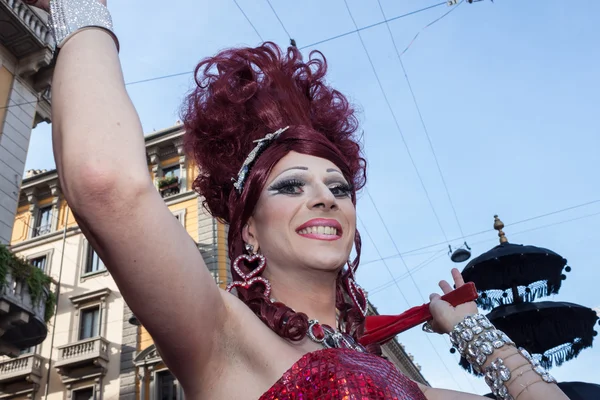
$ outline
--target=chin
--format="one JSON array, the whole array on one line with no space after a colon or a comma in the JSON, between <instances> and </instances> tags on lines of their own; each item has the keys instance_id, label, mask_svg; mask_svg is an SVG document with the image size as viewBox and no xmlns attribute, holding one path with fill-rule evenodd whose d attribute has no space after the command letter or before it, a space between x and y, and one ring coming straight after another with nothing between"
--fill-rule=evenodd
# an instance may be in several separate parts
<instances>
[{"instance_id":1,"label":"chin","mask_svg":"<svg viewBox=\"0 0 600 400\"><path fill-rule=\"evenodd\" d=\"M305 260L307 263L316 269L319 269L325 271L334 271L339 270L345 265L347 261L347 257L342 256L338 253L334 255L329 256L326 254L313 253L315 257L311 257Z\"/></svg>"}]
</instances>

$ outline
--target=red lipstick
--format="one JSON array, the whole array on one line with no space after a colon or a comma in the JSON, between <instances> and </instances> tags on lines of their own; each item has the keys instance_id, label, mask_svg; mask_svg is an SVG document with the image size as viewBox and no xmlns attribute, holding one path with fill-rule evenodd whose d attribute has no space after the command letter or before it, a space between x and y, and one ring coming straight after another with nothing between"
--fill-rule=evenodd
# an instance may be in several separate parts
<instances>
[{"instance_id":1,"label":"red lipstick","mask_svg":"<svg viewBox=\"0 0 600 400\"><path fill-rule=\"evenodd\" d=\"M302 236L308 238L330 241L337 240L341 238L343 231L341 225L337 220L333 219L316 218L308 221L299 227L297 228L296 232ZM312 227L330 227L336 229L336 234L312 233L314 232L306 233L298 233L303 230Z\"/></svg>"}]
</instances>

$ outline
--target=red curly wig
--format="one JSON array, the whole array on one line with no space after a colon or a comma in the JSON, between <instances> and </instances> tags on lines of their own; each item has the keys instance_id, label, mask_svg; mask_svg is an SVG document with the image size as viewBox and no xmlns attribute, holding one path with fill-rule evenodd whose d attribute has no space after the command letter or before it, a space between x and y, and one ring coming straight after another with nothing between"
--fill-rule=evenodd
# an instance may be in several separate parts
<instances>
[{"instance_id":1,"label":"red curly wig","mask_svg":"<svg viewBox=\"0 0 600 400\"><path fill-rule=\"evenodd\" d=\"M290 151L316 156L332 161L353 185L352 202L356 202L356 191L362 188L366 181L366 164L356 137L358 122L352 107L343 95L325 84L327 62L320 52L312 52L305 63L298 48L290 47L285 55L275 43L267 42L256 48L229 49L202 61L195 69L197 87L189 94L182 110L185 132L185 144L187 152L192 155L199 167L199 175L194 182L193 188L204 197L204 205L212 215L230 225L228 237L229 253L231 261L245 252L242 236L242 229L252 214L273 166ZM238 289L238 297L248 305L261 320L280 336L296 341L305 337L308 327L308 317L280 303L272 303L257 286L246 290ZM350 270L345 268L339 274L336 304L339 311L339 327L358 339L364 328L364 318L356 306L349 301L343 282ZM233 181L248 154L255 146L254 141L285 126L291 126L261 154L252 167L240 195L233 186ZM355 238L356 258L348 268L357 269L360 258L361 241L358 231ZM241 279L232 267L233 280Z\"/></svg>"}]
</instances>

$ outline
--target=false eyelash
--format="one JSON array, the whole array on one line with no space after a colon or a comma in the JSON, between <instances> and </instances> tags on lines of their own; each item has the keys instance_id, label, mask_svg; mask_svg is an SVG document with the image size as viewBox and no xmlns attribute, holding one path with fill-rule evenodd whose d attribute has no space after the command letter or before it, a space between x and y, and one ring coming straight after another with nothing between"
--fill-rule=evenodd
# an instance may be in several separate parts
<instances>
[{"instance_id":1,"label":"false eyelash","mask_svg":"<svg viewBox=\"0 0 600 400\"><path fill-rule=\"evenodd\" d=\"M287 187L293 187L298 186L302 187L306 184L298 179L292 178L291 179L283 180L276 183L272 185L269 189L269 190L278 191Z\"/></svg>"},{"instance_id":2,"label":"false eyelash","mask_svg":"<svg viewBox=\"0 0 600 400\"><path fill-rule=\"evenodd\" d=\"M344 183L339 183L334 186L330 187L330 190L336 189L342 191L346 196L350 196L353 190L353 189L352 185Z\"/></svg>"}]
</instances>

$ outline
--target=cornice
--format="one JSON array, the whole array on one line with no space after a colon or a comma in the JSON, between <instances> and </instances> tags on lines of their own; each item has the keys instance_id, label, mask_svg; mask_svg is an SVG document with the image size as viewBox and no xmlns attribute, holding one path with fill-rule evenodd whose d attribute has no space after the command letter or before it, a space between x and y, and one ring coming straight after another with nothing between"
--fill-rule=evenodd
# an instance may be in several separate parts
<instances>
[{"instance_id":1,"label":"cornice","mask_svg":"<svg viewBox=\"0 0 600 400\"><path fill-rule=\"evenodd\" d=\"M155 132L149 135L145 136L146 147L155 146L155 145L171 141L184 135L183 124L179 124L172 127L161 130L162 131Z\"/></svg>"}]
</instances>

